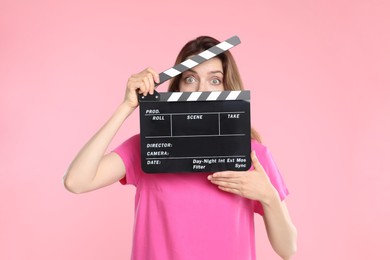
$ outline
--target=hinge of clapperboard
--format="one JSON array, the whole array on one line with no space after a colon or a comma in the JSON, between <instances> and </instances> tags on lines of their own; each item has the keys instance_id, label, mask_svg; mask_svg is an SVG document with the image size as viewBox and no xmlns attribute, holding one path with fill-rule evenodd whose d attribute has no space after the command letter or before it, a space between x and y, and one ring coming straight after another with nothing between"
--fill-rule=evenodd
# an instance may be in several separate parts
<instances>
[{"instance_id":1,"label":"hinge of clapperboard","mask_svg":"<svg viewBox=\"0 0 390 260\"><path fill-rule=\"evenodd\" d=\"M160 83L155 83L155 88L160 85L166 81L171 79L192 68L220 54L224 52L241 43L241 42L238 36L234 36L230 38L192 57L175 66L170 68L159 74ZM158 101L160 96L158 92L155 90L153 95L145 95L147 96L139 95L140 101Z\"/></svg>"}]
</instances>

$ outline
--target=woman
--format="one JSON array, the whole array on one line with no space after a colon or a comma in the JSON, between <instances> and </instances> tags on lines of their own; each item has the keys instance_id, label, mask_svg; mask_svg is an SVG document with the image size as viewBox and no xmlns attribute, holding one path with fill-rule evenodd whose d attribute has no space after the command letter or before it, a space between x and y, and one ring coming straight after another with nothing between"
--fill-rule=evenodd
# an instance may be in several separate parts
<instances>
[{"instance_id":1,"label":"woman","mask_svg":"<svg viewBox=\"0 0 390 260\"><path fill-rule=\"evenodd\" d=\"M127 140L112 152L105 154L108 146L122 124L134 111L138 105L138 95L154 94L154 82L159 83L159 76L153 69L147 68L139 73L132 75L128 81L124 100L104 126L97 132L81 150L71 164L64 178L65 187L74 194L95 190L119 181L123 184L133 184L136 189L132 259L138 260L213 259L256 259L254 235L254 211L262 215L270 242L276 253L284 259L289 259L296 251L296 232L283 199L288 195L288 191L268 150L260 141L259 135L252 128L252 150L251 157L253 166L249 171L241 172L230 171L211 173L161 174L146 174L141 170L140 149L140 136L136 135ZM171 81L168 91L208 91L239 90L243 88L237 67L231 53L227 51L185 72ZM202 36L187 43L179 53L176 64L219 43L214 37Z\"/></svg>"}]
</instances>

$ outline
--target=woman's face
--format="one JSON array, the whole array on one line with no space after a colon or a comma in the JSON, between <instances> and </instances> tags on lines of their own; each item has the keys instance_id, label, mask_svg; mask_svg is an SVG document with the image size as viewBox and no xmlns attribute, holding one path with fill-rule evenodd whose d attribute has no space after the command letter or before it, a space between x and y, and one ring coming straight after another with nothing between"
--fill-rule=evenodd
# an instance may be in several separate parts
<instances>
[{"instance_id":1,"label":"woman's face","mask_svg":"<svg viewBox=\"0 0 390 260\"><path fill-rule=\"evenodd\" d=\"M223 78L223 68L221 60L218 58L213 58L184 72L180 80L179 87L179 91L183 92L220 91L224 91Z\"/></svg>"}]
</instances>

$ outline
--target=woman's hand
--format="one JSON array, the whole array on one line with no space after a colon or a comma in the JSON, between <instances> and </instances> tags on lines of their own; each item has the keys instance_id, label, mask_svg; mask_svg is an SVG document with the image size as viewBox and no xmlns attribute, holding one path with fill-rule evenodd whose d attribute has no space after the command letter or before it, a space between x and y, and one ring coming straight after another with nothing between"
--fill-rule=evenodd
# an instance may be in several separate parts
<instances>
[{"instance_id":1,"label":"woman's hand","mask_svg":"<svg viewBox=\"0 0 390 260\"><path fill-rule=\"evenodd\" d=\"M258 160L254 151L251 152L251 157L254 168L254 170L241 172L237 171L231 171L217 172L208 176L208 179L222 190L228 192L239 195L252 200L260 201L263 206L264 212L263 216L269 240L276 253L283 259L290 259L292 255L296 252L297 231L291 220L285 203L280 200L277 190L273 186L269 178L264 169Z\"/></svg>"},{"instance_id":2,"label":"woman's hand","mask_svg":"<svg viewBox=\"0 0 390 260\"><path fill-rule=\"evenodd\" d=\"M252 162L255 170L243 171L229 171L217 172L213 174L208 176L208 179L220 189L224 191L239 195L246 198L266 203L278 196L276 189L273 186L267 174L266 174L255 153L255 151L252 151L251 156Z\"/></svg>"},{"instance_id":3,"label":"woman's hand","mask_svg":"<svg viewBox=\"0 0 390 260\"><path fill-rule=\"evenodd\" d=\"M152 69L150 67L136 74L134 74L128 79L125 97L123 102L131 108L131 109L135 109L138 105L138 94L141 94L145 96L149 93L149 94L153 94L155 86L155 82L159 83L159 74Z\"/></svg>"}]
</instances>

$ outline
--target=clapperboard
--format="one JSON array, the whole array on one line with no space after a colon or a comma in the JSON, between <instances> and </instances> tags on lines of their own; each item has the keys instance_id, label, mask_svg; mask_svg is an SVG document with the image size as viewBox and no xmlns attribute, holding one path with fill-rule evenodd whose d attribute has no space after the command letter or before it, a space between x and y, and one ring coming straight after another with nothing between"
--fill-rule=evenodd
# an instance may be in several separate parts
<instances>
[{"instance_id":1,"label":"clapperboard","mask_svg":"<svg viewBox=\"0 0 390 260\"><path fill-rule=\"evenodd\" d=\"M140 106L141 158L143 171L147 173L160 173L211 172L227 170L248 170L251 165L250 155L251 147L250 106L250 91L189 92L165 92L159 93L155 91L154 95L140 96L139 100ZM160 78L160 84L205 61L239 44L239 38L235 36L159 74Z\"/></svg>"}]
</instances>

